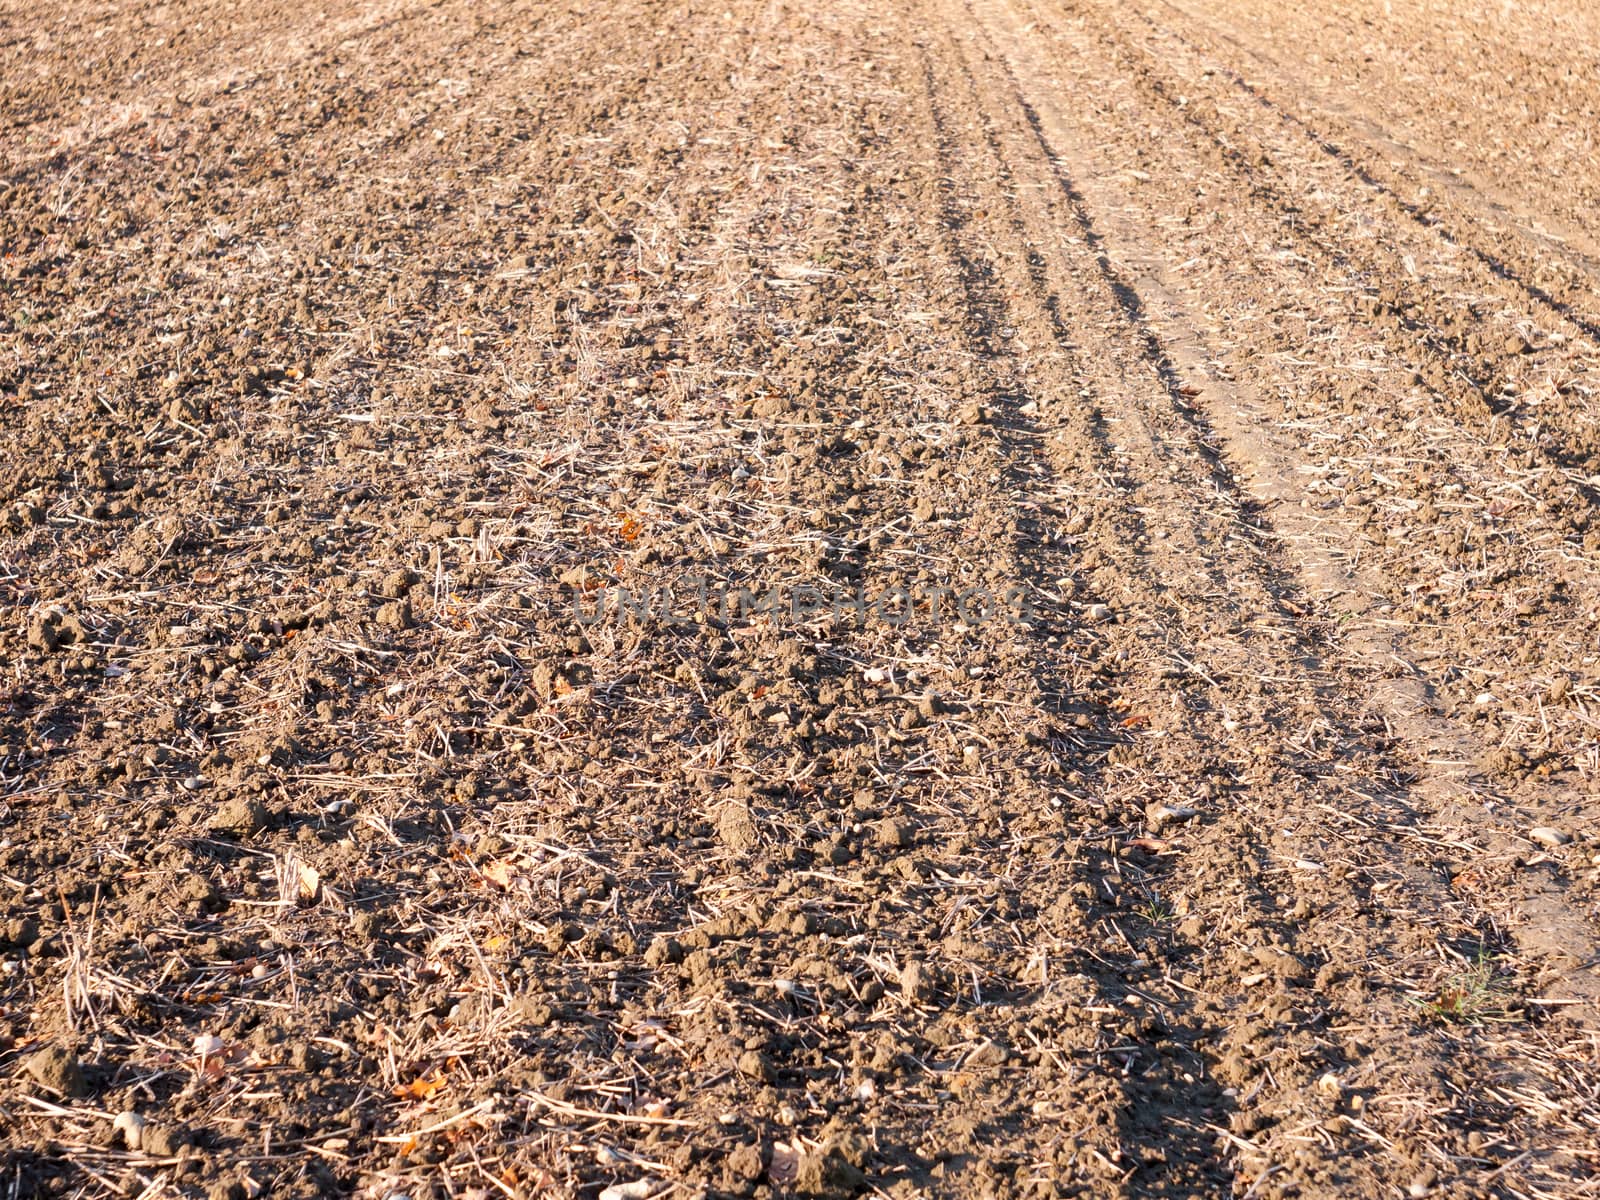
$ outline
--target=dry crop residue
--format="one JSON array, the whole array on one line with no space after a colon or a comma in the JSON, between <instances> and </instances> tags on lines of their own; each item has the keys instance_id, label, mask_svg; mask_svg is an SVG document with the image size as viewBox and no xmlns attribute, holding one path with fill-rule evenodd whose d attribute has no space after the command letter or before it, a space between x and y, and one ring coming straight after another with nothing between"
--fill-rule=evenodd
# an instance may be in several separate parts
<instances>
[{"instance_id":1,"label":"dry crop residue","mask_svg":"<svg viewBox=\"0 0 1600 1200\"><path fill-rule=\"evenodd\" d=\"M1600 790L1600 331L1595 16L1576 0L1274 4L1251 0L904 0L797 7L771 2L196 4L47 2L0 16L0 1196L981 1197L1585 1196L1599 1167Z\"/></svg>"}]
</instances>

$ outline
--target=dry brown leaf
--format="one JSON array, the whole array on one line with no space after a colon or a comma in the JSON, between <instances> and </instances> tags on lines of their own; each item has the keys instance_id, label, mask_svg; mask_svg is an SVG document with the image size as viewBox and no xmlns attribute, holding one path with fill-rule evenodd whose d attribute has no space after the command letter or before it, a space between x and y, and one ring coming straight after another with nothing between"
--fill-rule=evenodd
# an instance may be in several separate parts
<instances>
[{"instance_id":1,"label":"dry brown leaf","mask_svg":"<svg viewBox=\"0 0 1600 1200\"><path fill-rule=\"evenodd\" d=\"M480 868L480 875L486 881L501 890L508 890L516 874L516 867L509 861L501 859L492 861Z\"/></svg>"},{"instance_id":2,"label":"dry brown leaf","mask_svg":"<svg viewBox=\"0 0 1600 1200\"><path fill-rule=\"evenodd\" d=\"M409 1083L398 1086L394 1089L394 1094L397 1098L426 1101L447 1086L448 1080L443 1071L439 1071L430 1076L421 1076Z\"/></svg>"}]
</instances>

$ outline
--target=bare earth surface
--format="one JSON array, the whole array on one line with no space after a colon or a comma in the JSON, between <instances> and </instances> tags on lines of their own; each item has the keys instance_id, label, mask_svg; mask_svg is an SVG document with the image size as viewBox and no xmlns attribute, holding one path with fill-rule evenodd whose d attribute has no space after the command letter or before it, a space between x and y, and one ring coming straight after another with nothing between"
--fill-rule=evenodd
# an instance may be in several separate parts
<instances>
[{"instance_id":1,"label":"bare earth surface","mask_svg":"<svg viewBox=\"0 0 1600 1200\"><path fill-rule=\"evenodd\" d=\"M553 3L0 2L0 1197L984 1197L1576 1197L1600 1193L1600 233L1600 14L1584 0L899 0ZM614 607L693 579L721 588L915 591L913 612ZM1023 620L960 612L938 588L1026 596Z\"/></svg>"}]
</instances>

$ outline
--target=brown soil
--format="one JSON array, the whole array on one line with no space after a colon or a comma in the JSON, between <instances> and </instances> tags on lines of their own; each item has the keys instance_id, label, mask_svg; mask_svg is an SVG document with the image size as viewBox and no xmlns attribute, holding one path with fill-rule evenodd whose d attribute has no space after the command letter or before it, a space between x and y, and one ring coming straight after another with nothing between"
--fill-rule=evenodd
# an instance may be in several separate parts
<instances>
[{"instance_id":1,"label":"brown soil","mask_svg":"<svg viewBox=\"0 0 1600 1200\"><path fill-rule=\"evenodd\" d=\"M0 11L0 1196L413 1197L1591 1196L1600 1159L1600 405L1598 25L1581 1L895 0L794 7L775 2L170 4L53 1ZM593 609L699 579L719 590L913 593L912 612ZM975 587L1019 603L979 621L947 595Z\"/></svg>"}]
</instances>

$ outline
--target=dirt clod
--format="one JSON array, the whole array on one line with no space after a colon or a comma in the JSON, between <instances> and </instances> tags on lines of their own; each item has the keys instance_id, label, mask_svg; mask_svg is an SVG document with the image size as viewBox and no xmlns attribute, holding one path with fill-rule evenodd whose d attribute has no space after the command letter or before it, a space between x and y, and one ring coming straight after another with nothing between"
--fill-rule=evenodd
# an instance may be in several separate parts
<instances>
[{"instance_id":1,"label":"dirt clod","mask_svg":"<svg viewBox=\"0 0 1600 1200\"><path fill-rule=\"evenodd\" d=\"M925 1004L932 1000L935 992L935 984L932 972L921 960L911 959L903 966L900 973L899 982L901 993L912 1004Z\"/></svg>"},{"instance_id":2,"label":"dirt clod","mask_svg":"<svg viewBox=\"0 0 1600 1200\"><path fill-rule=\"evenodd\" d=\"M267 827L270 822L270 815L266 807L260 800L250 796L234 796L224 801L207 822L207 827L213 831L240 837L247 837L258 833Z\"/></svg>"},{"instance_id":3,"label":"dirt clod","mask_svg":"<svg viewBox=\"0 0 1600 1200\"><path fill-rule=\"evenodd\" d=\"M834 1197L854 1195L866 1187L867 1177L861 1169L849 1161L835 1148L830 1147L809 1152L801 1156L794 1185L796 1194L817 1197Z\"/></svg>"},{"instance_id":4,"label":"dirt clod","mask_svg":"<svg viewBox=\"0 0 1600 1200\"><path fill-rule=\"evenodd\" d=\"M143 1150L152 1157L161 1158L169 1158L178 1155L183 1149L191 1144L193 1136L188 1127L179 1124L156 1122L148 1122L142 1131Z\"/></svg>"},{"instance_id":5,"label":"dirt clod","mask_svg":"<svg viewBox=\"0 0 1600 1200\"><path fill-rule=\"evenodd\" d=\"M44 0L0 18L0 919L0 1195L345 1198L868 1195L927 1200L1256 1196L1307 1200L1590 1195L1600 1151L1600 649L1599 5L1583 0L890 0L161 4Z\"/></svg>"},{"instance_id":6,"label":"dirt clod","mask_svg":"<svg viewBox=\"0 0 1600 1200\"><path fill-rule=\"evenodd\" d=\"M33 1053L27 1060L27 1073L36 1082L48 1090L73 1099L85 1095L88 1089L86 1076L76 1056L62 1046L48 1046Z\"/></svg>"},{"instance_id":7,"label":"dirt clod","mask_svg":"<svg viewBox=\"0 0 1600 1200\"><path fill-rule=\"evenodd\" d=\"M914 840L914 827L905 820L893 818L885 818L876 826L876 841L878 845L887 849L903 849L912 845Z\"/></svg>"}]
</instances>

